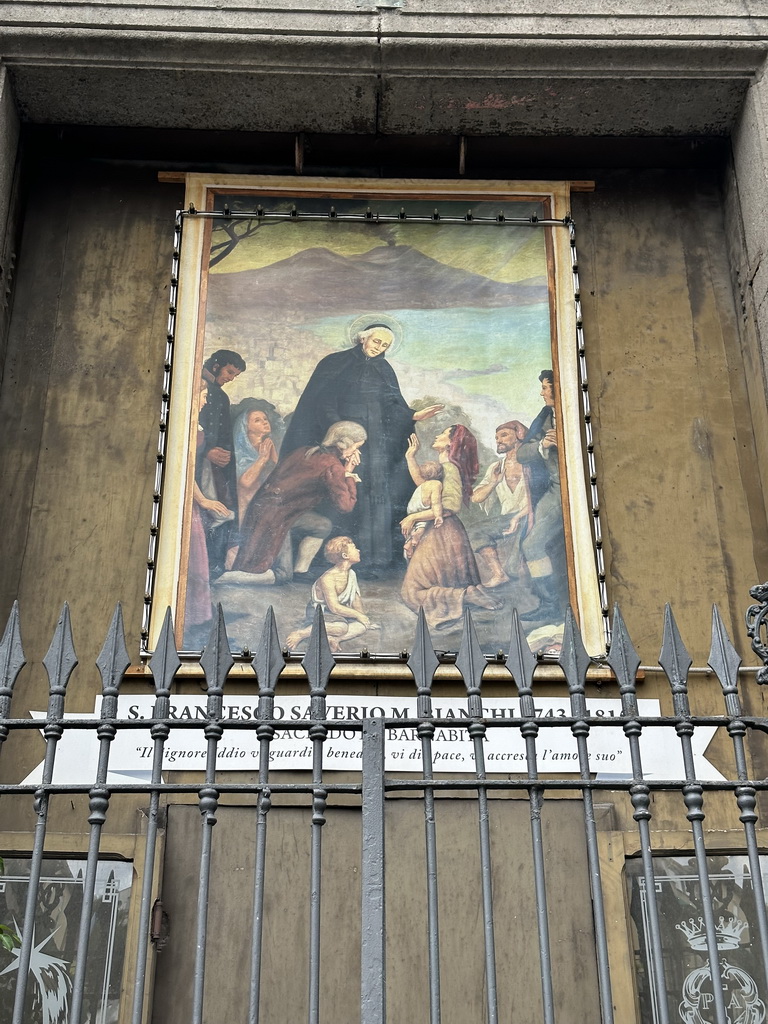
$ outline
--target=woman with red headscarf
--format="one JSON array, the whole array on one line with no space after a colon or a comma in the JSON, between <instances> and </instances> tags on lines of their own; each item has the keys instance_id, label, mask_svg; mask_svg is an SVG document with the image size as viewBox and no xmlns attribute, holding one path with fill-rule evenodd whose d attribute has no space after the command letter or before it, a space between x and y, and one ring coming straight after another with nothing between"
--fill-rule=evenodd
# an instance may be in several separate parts
<instances>
[{"instance_id":1,"label":"woman with red headscarf","mask_svg":"<svg viewBox=\"0 0 768 1024\"><path fill-rule=\"evenodd\" d=\"M400 524L405 537L417 521L427 524L409 562L401 592L404 602L414 611L423 608L427 622L433 628L447 627L460 620L465 604L494 609L500 606L482 587L476 561L465 529L458 516L463 503L468 506L479 470L477 442L470 430L462 425L452 425L436 437L432 445L443 468L442 497L442 523L436 523L434 509L421 510L406 517ZM415 457L421 443L413 433L406 454L406 462L413 481L418 486L425 482Z\"/></svg>"}]
</instances>

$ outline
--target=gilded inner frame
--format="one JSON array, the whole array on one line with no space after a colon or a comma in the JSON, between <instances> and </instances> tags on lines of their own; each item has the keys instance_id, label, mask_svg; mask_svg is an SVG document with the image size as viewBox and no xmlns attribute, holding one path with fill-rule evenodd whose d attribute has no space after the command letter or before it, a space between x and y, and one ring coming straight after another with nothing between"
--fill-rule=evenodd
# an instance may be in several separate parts
<instances>
[{"instance_id":1,"label":"gilded inner frame","mask_svg":"<svg viewBox=\"0 0 768 1024\"><path fill-rule=\"evenodd\" d=\"M180 649L201 650L211 629L212 608L221 603L233 651L256 647L268 606L274 608L281 640L294 655L303 653L317 606L323 609L330 645L339 654L393 655L412 647L417 611L423 608L436 650L450 653L458 649L464 609L470 609L482 648L490 656L508 646L512 609L517 608L532 650L547 656L559 650L567 604L575 608L590 654L604 653L605 645L584 469L573 284L568 233L568 182L432 182L188 175L184 215L165 476L149 644L154 649L166 606L173 608Z\"/></svg>"}]
</instances>

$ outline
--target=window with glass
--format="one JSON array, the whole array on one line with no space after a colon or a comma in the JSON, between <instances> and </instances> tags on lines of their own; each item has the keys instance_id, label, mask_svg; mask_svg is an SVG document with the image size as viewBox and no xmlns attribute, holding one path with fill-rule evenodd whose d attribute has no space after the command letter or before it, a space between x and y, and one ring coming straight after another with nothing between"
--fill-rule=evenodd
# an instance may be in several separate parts
<instances>
[{"instance_id":1,"label":"window with glass","mask_svg":"<svg viewBox=\"0 0 768 1024\"><path fill-rule=\"evenodd\" d=\"M32 944L24 1016L25 1024L58 1024L68 1020L77 956L77 945L83 899L85 861L81 859L45 859L39 884L33 934L24 936L23 927L29 880L29 858L5 858L0 883L0 923L9 928L14 939L12 948L0 947L0 1024L11 1024L22 942ZM117 1024L126 942L133 871L131 863L103 860L98 865L91 924L82 1018L90 1024Z\"/></svg>"},{"instance_id":2,"label":"window with glass","mask_svg":"<svg viewBox=\"0 0 768 1024\"><path fill-rule=\"evenodd\" d=\"M714 1024L716 1016L711 967L707 949L699 876L693 856L658 857L654 860L655 896L658 915L668 1017L671 1022L681 1020L688 1024ZM756 909L756 888L746 855L709 855L707 861L714 916L720 975L728 1024L763 1024L768 1003L768 983L763 969ZM649 893L640 860L632 860L626 864L640 1021L656 1024L663 1019L660 1013L658 975L654 960L649 919ZM762 888L765 892L768 858L761 857Z\"/></svg>"}]
</instances>

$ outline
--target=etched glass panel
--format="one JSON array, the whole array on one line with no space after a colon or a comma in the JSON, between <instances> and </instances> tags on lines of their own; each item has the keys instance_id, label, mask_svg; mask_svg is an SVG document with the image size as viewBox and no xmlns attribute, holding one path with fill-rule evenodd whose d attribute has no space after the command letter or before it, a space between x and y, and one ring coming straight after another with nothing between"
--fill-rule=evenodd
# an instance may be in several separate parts
<instances>
[{"instance_id":1,"label":"etched glass panel","mask_svg":"<svg viewBox=\"0 0 768 1024\"><path fill-rule=\"evenodd\" d=\"M669 1020L695 1024L715 1024L716 1019L710 965L707 951L698 874L694 857L665 857L654 860L656 899L658 908ZM720 969L728 1024L762 1024L766 1019L768 989L762 968L752 880L746 856L712 855L708 861ZM656 980L648 922L648 895L640 861L629 861L627 867L640 1020L655 1024L660 1020ZM768 860L761 858L763 885L767 882Z\"/></svg>"},{"instance_id":2,"label":"etched glass panel","mask_svg":"<svg viewBox=\"0 0 768 1024\"><path fill-rule=\"evenodd\" d=\"M5 872L0 878L0 922L11 928L17 936L32 944L24 1016L25 1024L62 1024L69 1019L83 896L85 861L78 859L47 859L44 864L38 893L33 935L23 936L23 923L29 876L29 858L5 858ZM98 866L90 934L90 942L81 1021L91 1024L115 1024L118 1018L133 866L126 862L102 861ZM17 982L20 947L10 951L0 947L0 1024L11 1024Z\"/></svg>"}]
</instances>

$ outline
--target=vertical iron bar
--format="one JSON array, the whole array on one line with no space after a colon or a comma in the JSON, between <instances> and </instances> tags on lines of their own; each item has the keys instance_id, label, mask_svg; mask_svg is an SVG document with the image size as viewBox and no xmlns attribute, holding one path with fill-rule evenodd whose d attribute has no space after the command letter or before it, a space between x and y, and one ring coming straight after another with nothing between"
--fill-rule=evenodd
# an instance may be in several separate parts
<instances>
[{"instance_id":1,"label":"vertical iron bar","mask_svg":"<svg viewBox=\"0 0 768 1024\"><path fill-rule=\"evenodd\" d=\"M588 748L589 725L586 721L587 711L585 692L586 675L591 660L584 647L572 610L569 605L566 614L563 643L559 663L566 677L570 695L571 715L577 720L571 728L576 740L581 780L588 784L591 779ZM588 861L595 933L602 1024L613 1024L613 1009L600 861L592 791L587 784L582 791Z\"/></svg>"},{"instance_id":2,"label":"vertical iron bar","mask_svg":"<svg viewBox=\"0 0 768 1024\"><path fill-rule=\"evenodd\" d=\"M529 790L532 847L543 1011L545 1024L554 1024L555 1020L551 954L549 930L541 814L543 803L543 788L537 784L538 777L536 742L539 728L536 718L533 697L533 676L536 660L530 649L515 608L513 613L511 638L507 666L514 678L520 699L521 733L525 740L528 779L531 783Z\"/></svg>"},{"instance_id":3,"label":"vertical iron bar","mask_svg":"<svg viewBox=\"0 0 768 1024\"><path fill-rule=\"evenodd\" d=\"M272 606L268 607L254 667L259 681L259 698L257 714L258 725L256 731L259 742L259 788L256 835L251 953L248 1024L258 1024L259 1014L263 928L263 913L266 858L267 816L271 806L270 790L268 785L270 746L274 733L274 699L276 685L284 665Z\"/></svg>"},{"instance_id":4,"label":"vertical iron bar","mask_svg":"<svg viewBox=\"0 0 768 1024\"><path fill-rule=\"evenodd\" d=\"M690 820L694 843L694 851L699 879L703 915L717 1024L728 1024L721 976L703 825L705 814L703 808L703 789L696 779L692 745L693 725L690 720L691 715L687 690L687 677L692 661L682 641L669 604L665 608L663 645L659 661L670 683L677 722L675 728L681 743L686 784L683 790L684 801L688 810L686 817Z\"/></svg>"},{"instance_id":5,"label":"vertical iron bar","mask_svg":"<svg viewBox=\"0 0 768 1024\"><path fill-rule=\"evenodd\" d=\"M361 875L361 1024L386 1024L386 976L385 879L385 825L384 820L385 802L384 767L385 731L382 719L368 718L363 721L362 736L362 852Z\"/></svg>"},{"instance_id":6,"label":"vertical iron bar","mask_svg":"<svg viewBox=\"0 0 768 1024\"><path fill-rule=\"evenodd\" d=\"M469 608L465 608L462 637L456 663L461 673L466 687L470 722L468 732L473 741L476 777L478 784L479 829L485 956L486 991L489 1024L498 1024L498 1010L492 880L492 869L488 799L484 752L484 740L486 728L483 718L481 694L482 675L487 663L479 644Z\"/></svg>"},{"instance_id":7,"label":"vertical iron bar","mask_svg":"<svg viewBox=\"0 0 768 1024\"><path fill-rule=\"evenodd\" d=\"M425 783L424 800L427 884L427 910L430 1007L430 1024L440 1024L441 1016L440 991L439 910L438 892L436 824L434 790L430 783L434 781L432 753L432 740L435 730L432 714L431 687L435 671L439 664L432 645L423 610L419 608L414 648L408 662L417 686L417 716L420 720L418 734L421 740L422 772Z\"/></svg>"},{"instance_id":8,"label":"vertical iron bar","mask_svg":"<svg viewBox=\"0 0 768 1024\"><path fill-rule=\"evenodd\" d=\"M96 663L100 671L102 682L101 723L97 731L99 751L95 784L89 792L89 818L90 830L76 956L76 962L69 1019L71 1024L79 1024L82 1009L92 917L102 829L106 819L111 794L106 786L110 749L115 735L119 688L124 673L131 663L125 644L122 610L118 602L106 638Z\"/></svg>"},{"instance_id":9,"label":"vertical iron bar","mask_svg":"<svg viewBox=\"0 0 768 1024\"><path fill-rule=\"evenodd\" d=\"M160 793L157 787L161 784L164 746L170 732L168 721L170 709L170 697L172 681L181 665L175 643L171 610L167 607L162 628L155 651L149 663L153 676L156 694L151 735L154 743L150 801L146 836L136 962L136 969L131 1024L141 1024L142 1019L147 967L147 958L150 928L154 867L158 828Z\"/></svg>"},{"instance_id":10,"label":"vertical iron bar","mask_svg":"<svg viewBox=\"0 0 768 1024\"><path fill-rule=\"evenodd\" d=\"M326 717L326 693L328 678L335 663L327 639L322 610L318 605L316 610L307 651L302 663L308 679L310 691L310 718L312 722L309 733L313 746L313 760L312 775L313 793L311 834L310 893L310 965L308 1015L309 1024L319 1024L320 996L320 940L321 906L322 830L325 823L327 792L323 785L323 747L327 734L327 727L323 724Z\"/></svg>"},{"instance_id":11,"label":"vertical iron bar","mask_svg":"<svg viewBox=\"0 0 768 1024\"><path fill-rule=\"evenodd\" d=\"M212 848L212 832L217 820L218 792L215 786L218 743L223 733L221 724L224 686L228 673L234 662L230 652L222 607L219 603L209 639L200 659L207 680L207 720L204 731L207 744L205 784L199 791L199 805L202 821L202 835L197 908L196 949L194 970L192 1024L202 1024L203 1015L209 891Z\"/></svg>"},{"instance_id":12,"label":"vertical iron bar","mask_svg":"<svg viewBox=\"0 0 768 1024\"><path fill-rule=\"evenodd\" d=\"M47 789L53 778L57 744L63 733L62 721L67 683L77 663L72 636L69 609L65 602L50 647L43 662L49 678L49 699L44 734L46 745L41 784L35 793L36 821L23 928L23 939L17 966L17 979L12 1024L22 1024L31 956L35 913L47 827L49 796Z\"/></svg>"},{"instance_id":13,"label":"vertical iron bar","mask_svg":"<svg viewBox=\"0 0 768 1024\"><path fill-rule=\"evenodd\" d=\"M622 716L627 720L623 727L629 743L633 782L629 792L634 818L638 824L649 934L644 937L651 950L652 973L657 1004L659 1024L669 1024L666 983L650 832L650 790L644 779L640 747L641 726L638 720L638 707L636 693L636 679L640 661L630 638L618 606L615 605L610 651L607 660L618 680L622 706Z\"/></svg>"},{"instance_id":14,"label":"vertical iron bar","mask_svg":"<svg viewBox=\"0 0 768 1024\"><path fill-rule=\"evenodd\" d=\"M743 822L752 882L760 943L761 957L765 983L768 987L768 919L756 832L757 815L756 810L756 790L749 782L745 746L746 724L741 720L742 708L738 692L738 671L741 659L731 642L716 605L712 607L712 642L708 663L719 679L723 693L726 711L728 718L727 730L732 739L738 780L741 784L734 789L740 813L739 820Z\"/></svg>"}]
</instances>

